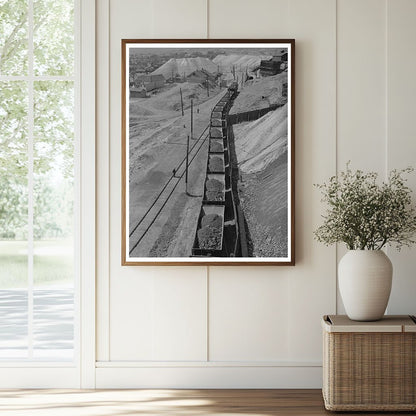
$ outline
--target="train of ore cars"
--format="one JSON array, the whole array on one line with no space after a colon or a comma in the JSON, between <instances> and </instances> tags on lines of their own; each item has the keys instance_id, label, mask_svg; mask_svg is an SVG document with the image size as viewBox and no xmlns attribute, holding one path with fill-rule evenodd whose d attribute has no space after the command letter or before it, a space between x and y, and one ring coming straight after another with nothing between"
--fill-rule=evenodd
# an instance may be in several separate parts
<instances>
[{"instance_id":1,"label":"train of ore cars","mask_svg":"<svg viewBox=\"0 0 416 416\"><path fill-rule=\"evenodd\" d=\"M238 92L238 82L233 82L228 88L224 95L212 110L210 121L209 140L209 145L204 186L204 193L197 225L192 251L192 257L237 257L240 249L238 222L236 206L232 190L232 170L230 156L230 147L227 120L230 108Z\"/></svg>"}]
</instances>

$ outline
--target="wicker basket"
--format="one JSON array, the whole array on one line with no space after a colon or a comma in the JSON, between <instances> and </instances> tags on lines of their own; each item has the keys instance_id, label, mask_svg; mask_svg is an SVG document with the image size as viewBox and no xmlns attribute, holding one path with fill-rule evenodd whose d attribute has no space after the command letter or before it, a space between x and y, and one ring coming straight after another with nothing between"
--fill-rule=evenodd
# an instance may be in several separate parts
<instances>
[{"instance_id":1,"label":"wicker basket","mask_svg":"<svg viewBox=\"0 0 416 416\"><path fill-rule=\"evenodd\" d=\"M323 396L326 409L336 411L416 411L416 321L414 317L404 316L389 316L375 322L358 322L349 320L346 316L338 315L324 316L322 323L323 331Z\"/></svg>"}]
</instances>

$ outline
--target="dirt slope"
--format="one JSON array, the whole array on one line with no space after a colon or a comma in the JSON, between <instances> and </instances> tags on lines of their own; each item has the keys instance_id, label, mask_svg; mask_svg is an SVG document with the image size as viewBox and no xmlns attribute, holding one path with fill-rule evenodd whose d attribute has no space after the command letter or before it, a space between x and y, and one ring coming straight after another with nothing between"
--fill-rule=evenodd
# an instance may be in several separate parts
<instances>
[{"instance_id":1,"label":"dirt slope","mask_svg":"<svg viewBox=\"0 0 416 416\"><path fill-rule=\"evenodd\" d=\"M288 202L287 195L287 151L276 160L271 163L261 172L254 174L245 175L243 180L239 186L239 192L240 200L247 224L249 235L249 251L253 257L286 257L288 245L287 232L288 228L287 203Z\"/></svg>"},{"instance_id":2,"label":"dirt slope","mask_svg":"<svg viewBox=\"0 0 416 416\"><path fill-rule=\"evenodd\" d=\"M181 109L180 89L181 90L184 104L184 108L190 107L190 101L192 98L195 106L206 101L211 97L217 94L221 90L217 87L210 90L210 97L207 97L207 90L199 84L186 82L178 84L168 84L156 94L146 98L130 98L130 111L133 118L135 117L142 118L142 116L160 116L164 114L167 116L176 116Z\"/></svg>"},{"instance_id":3,"label":"dirt slope","mask_svg":"<svg viewBox=\"0 0 416 416\"><path fill-rule=\"evenodd\" d=\"M281 155L287 151L287 105L268 113L259 119L252 122L241 123L233 126L236 150L240 171L244 173L254 173L262 170Z\"/></svg>"},{"instance_id":4,"label":"dirt slope","mask_svg":"<svg viewBox=\"0 0 416 416\"><path fill-rule=\"evenodd\" d=\"M230 113L231 114L248 111L249 110L269 107L272 104L280 103L282 99L282 86L284 82L287 82L287 72L284 72L277 75L252 80L247 82L244 87L240 92L231 108Z\"/></svg>"}]
</instances>

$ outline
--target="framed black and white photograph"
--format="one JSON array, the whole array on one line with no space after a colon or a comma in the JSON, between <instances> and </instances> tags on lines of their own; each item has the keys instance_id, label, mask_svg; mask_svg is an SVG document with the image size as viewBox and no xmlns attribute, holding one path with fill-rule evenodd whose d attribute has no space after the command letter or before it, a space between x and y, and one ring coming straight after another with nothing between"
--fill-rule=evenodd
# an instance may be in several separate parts
<instances>
[{"instance_id":1,"label":"framed black and white photograph","mask_svg":"<svg viewBox=\"0 0 416 416\"><path fill-rule=\"evenodd\" d=\"M295 40L130 40L122 39L122 265L129 265L217 265L294 265L294 136Z\"/></svg>"}]
</instances>

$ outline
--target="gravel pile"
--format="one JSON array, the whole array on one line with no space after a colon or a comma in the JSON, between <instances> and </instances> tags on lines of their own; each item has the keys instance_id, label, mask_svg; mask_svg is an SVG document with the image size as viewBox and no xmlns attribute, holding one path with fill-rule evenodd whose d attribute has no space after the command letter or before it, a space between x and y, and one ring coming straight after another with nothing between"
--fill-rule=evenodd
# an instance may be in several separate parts
<instances>
[{"instance_id":1,"label":"gravel pile","mask_svg":"<svg viewBox=\"0 0 416 416\"><path fill-rule=\"evenodd\" d=\"M218 118L216 119L211 119L211 126L214 127L221 127L221 128L223 127L223 123L222 119Z\"/></svg>"},{"instance_id":2,"label":"gravel pile","mask_svg":"<svg viewBox=\"0 0 416 416\"><path fill-rule=\"evenodd\" d=\"M224 186L222 182L216 179L208 179L206 183L206 196L207 200L212 201L222 201L224 200L224 196L223 189L224 191Z\"/></svg>"},{"instance_id":3,"label":"gravel pile","mask_svg":"<svg viewBox=\"0 0 416 416\"><path fill-rule=\"evenodd\" d=\"M210 142L210 152L223 152L223 144L220 142L222 141L212 140Z\"/></svg>"},{"instance_id":4,"label":"gravel pile","mask_svg":"<svg viewBox=\"0 0 416 416\"><path fill-rule=\"evenodd\" d=\"M219 157L213 156L214 157L210 157L208 167L210 172L224 172L224 164L223 160Z\"/></svg>"},{"instance_id":5,"label":"gravel pile","mask_svg":"<svg viewBox=\"0 0 416 416\"><path fill-rule=\"evenodd\" d=\"M201 228L198 230L197 235L199 247L202 249L212 249L219 250L221 249L222 231L222 216L215 214L207 214L202 218L201 223Z\"/></svg>"},{"instance_id":6,"label":"gravel pile","mask_svg":"<svg viewBox=\"0 0 416 416\"><path fill-rule=\"evenodd\" d=\"M223 136L223 129L220 127L211 127L210 130L210 137L215 138L222 138Z\"/></svg>"}]
</instances>

